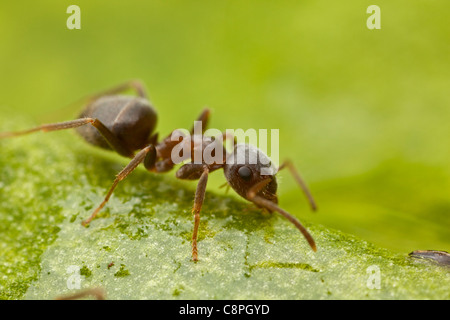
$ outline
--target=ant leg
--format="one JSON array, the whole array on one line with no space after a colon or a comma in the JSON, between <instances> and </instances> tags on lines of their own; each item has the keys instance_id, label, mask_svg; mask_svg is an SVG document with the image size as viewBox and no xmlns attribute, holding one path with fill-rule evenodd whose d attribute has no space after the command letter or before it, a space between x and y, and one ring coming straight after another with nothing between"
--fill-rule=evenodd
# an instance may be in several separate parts
<instances>
[{"instance_id":1,"label":"ant leg","mask_svg":"<svg viewBox=\"0 0 450 320\"><path fill-rule=\"evenodd\" d=\"M90 288L92 289L87 289L76 293L71 295L61 296L55 298L55 300L74 300L83 298L89 296L93 296L97 300L105 300L105 293L103 289L99 288Z\"/></svg>"},{"instance_id":2,"label":"ant leg","mask_svg":"<svg viewBox=\"0 0 450 320\"><path fill-rule=\"evenodd\" d=\"M90 217L82 222L82 226L87 226L95 217L106 204L110 198L114 190L120 181L124 180L140 163L146 160L149 153L153 157L156 151L154 145L150 145L138 152L136 155L131 161L116 177L105 198L101 204L97 207Z\"/></svg>"},{"instance_id":3,"label":"ant leg","mask_svg":"<svg viewBox=\"0 0 450 320\"><path fill-rule=\"evenodd\" d=\"M200 213L202 205L204 200L206 189L207 182L210 171L209 167L205 167L201 164L189 163L184 165L176 172L176 176L178 179L189 180L199 180L196 191L195 195L194 204L192 211L194 214L194 228L192 240L192 255L193 261L198 261L197 237L200 219Z\"/></svg>"},{"instance_id":4,"label":"ant leg","mask_svg":"<svg viewBox=\"0 0 450 320\"><path fill-rule=\"evenodd\" d=\"M131 89L135 90L138 96L139 96L146 99L148 98L146 91L143 84L138 80L132 80L118 85L112 88L99 93L93 96L93 100L101 96L108 95L112 95Z\"/></svg>"},{"instance_id":5,"label":"ant leg","mask_svg":"<svg viewBox=\"0 0 450 320\"><path fill-rule=\"evenodd\" d=\"M294 166L291 161L287 160L278 168L278 172L279 171L287 167L292 175L299 185L303 191L309 202L312 210L315 211L317 210L317 206L314 200L308 187Z\"/></svg>"},{"instance_id":6,"label":"ant leg","mask_svg":"<svg viewBox=\"0 0 450 320\"><path fill-rule=\"evenodd\" d=\"M207 127L211 111L207 108L205 108L200 115L196 121L201 123L201 128L202 134L205 132ZM194 134L195 130L196 127L194 126L191 130L191 135Z\"/></svg>"},{"instance_id":7,"label":"ant leg","mask_svg":"<svg viewBox=\"0 0 450 320\"><path fill-rule=\"evenodd\" d=\"M82 118L74 120L50 124L46 124L42 125L29 129L21 131L13 132L8 132L0 133L0 138L14 137L28 134L41 131L45 132L61 130L76 128L85 125L89 124L96 128L99 132L105 139L111 147L115 151L120 154L127 157L133 157L133 154L102 122L97 119L93 118Z\"/></svg>"},{"instance_id":8,"label":"ant leg","mask_svg":"<svg viewBox=\"0 0 450 320\"><path fill-rule=\"evenodd\" d=\"M268 178L257 183L251 187L247 193L247 199L255 204L267 209L271 211L275 211L279 213L286 218L298 228L308 242L311 247L313 251L317 251L316 245L314 239L307 230L297 219L287 212L279 207L277 204L264 198L257 195L272 179Z\"/></svg>"},{"instance_id":9,"label":"ant leg","mask_svg":"<svg viewBox=\"0 0 450 320\"><path fill-rule=\"evenodd\" d=\"M201 123L194 123L194 125L190 131L191 136L192 135L197 131L196 128L201 125L201 133L203 134L206 130L210 114L210 109L206 108L205 108L195 122L196 121ZM172 136L172 134L177 130L175 130L166 137L163 141L170 140Z\"/></svg>"},{"instance_id":10,"label":"ant leg","mask_svg":"<svg viewBox=\"0 0 450 320\"><path fill-rule=\"evenodd\" d=\"M114 87L100 92L80 99L79 98L78 102L87 101L87 103L91 102L103 96L110 95L114 95L125 91L131 89L135 90L138 96L143 98L148 99L148 95L147 94L143 84L138 80L132 80L118 85Z\"/></svg>"},{"instance_id":11,"label":"ant leg","mask_svg":"<svg viewBox=\"0 0 450 320\"><path fill-rule=\"evenodd\" d=\"M113 95L118 94L127 90L132 89L135 91L138 96L143 98L148 99L148 96L145 89L144 85L138 80L132 80L118 85L110 89L105 90L97 93L82 97L73 102L70 103L64 107L65 109L70 107L72 110L73 106L82 104L87 106L97 99L103 96L109 95Z\"/></svg>"},{"instance_id":12,"label":"ant leg","mask_svg":"<svg viewBox=\"0 0 450 320\"><path fill-rule=\"evenodd\" d=\"M200 219L200 213L203 202L205 197L206 187L208 179L209 169L205 168L199 180L196 191L195 195L194 204L192 211L194 214L194 228L192 240L192 257L193 261L198 261L197 237Z\"/></svg>"},{"instance_id":13,"label":"ant leg","mask_svg":"<svg viewBox=\"0 0 450 320\"><path fill-rule=\"evenodd\" d=\"M138 95L138 96L143 98L148 99L148 96L144 86L142 82L138 80L131 80L114 88L109 91L109 94L112 94L127 90L127 89L131 88L135 90Z\"/></svg>"},{"instance_id":14,"label":"ant leg","mask_svg":"<svg viewBox=\"0 0 450 320\"><path fill-rule=\"evenodd\" d=\"M87 106L97 99L103 96L110 95L114 95L130 89L134 90L138 96L143 98L148 99L148 96L145 89L143 84L138 80L132 80L118 85L112 88L96 93L86 96L80 98L70 103L64 107L64 109L68 108L72 109L74 106L82 104Z\"/></svg>"}]
</instances>

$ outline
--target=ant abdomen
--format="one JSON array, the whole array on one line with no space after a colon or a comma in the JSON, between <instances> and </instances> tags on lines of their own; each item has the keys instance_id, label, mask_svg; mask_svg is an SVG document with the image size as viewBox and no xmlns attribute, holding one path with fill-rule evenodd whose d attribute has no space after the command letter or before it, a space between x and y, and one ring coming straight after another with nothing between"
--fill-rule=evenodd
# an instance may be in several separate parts
<instances>
[{"instance_id":1,"label":"ant abdomen","mask_svg":"<svg viewBox=\"0 0 450 320\"><path fill-rule=\"evenodd\" d=\"M80 118L93 118L97 119L126 146L132 151L138 150L143 148L148 144L149 138L156 126L157 120L157 113L146 98L128 96L114 95L99 98L93 102L81 113ZM103 135L93 126L82 126L77 128L78 133L88 142L96 146L106 149L111 149L110 145L105 139Z\"/></svg>"}]
</instances>

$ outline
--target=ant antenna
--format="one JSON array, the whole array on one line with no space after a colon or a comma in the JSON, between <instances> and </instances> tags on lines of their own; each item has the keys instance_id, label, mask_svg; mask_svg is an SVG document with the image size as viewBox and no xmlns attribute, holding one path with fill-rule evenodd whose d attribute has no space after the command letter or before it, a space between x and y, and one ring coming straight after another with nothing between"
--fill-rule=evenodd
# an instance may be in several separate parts
<instances>
[{"instance_id":1,"label":"ant antenna","mask_svg":"<svg viewBox=\"0 0 450 320\"><path fill-rule=\"evenodd\" d=\"M294 166L291 161L287 160L278 168L278 172L279 171L287 167L294 178L301 188L306 197L307 198L309 203L312 210L313 211L317 211L317 206L313 197L308 187Z\"/></svg>"}]
</instances>

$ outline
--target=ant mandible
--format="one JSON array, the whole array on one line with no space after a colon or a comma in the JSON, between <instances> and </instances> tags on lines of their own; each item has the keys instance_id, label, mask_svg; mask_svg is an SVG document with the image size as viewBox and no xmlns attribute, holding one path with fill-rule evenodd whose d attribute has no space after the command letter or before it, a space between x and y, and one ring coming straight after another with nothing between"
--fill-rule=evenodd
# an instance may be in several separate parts
<instances>
[{"instance_id":1,"label":"ant mandible","mask_svg":"<svg viewBox=\"0 0 450 320\"><path fill-rule=\"evenodd\" d=\"M132 159L129 163L117 176L103 201L94 211L91 216L82 222L82 226L87 226L107 203L118 183L123 180L142 162L149 172L162 173L170 171L175 165L171 158L172 151L179 141L173 141L170 135L158 143L158 133L153 133L157 123L157 113L148 100L146 92L141 82L137 81L130 81L121 85L87 98L86 106L77 120L43 125L26 130L15 132L0 133L0 138L13 137L40 131L47 132L75 128L80 135L89 143L95 146L114 151L121 155ZM223 161L209 164L205 163L195 163L193 158L194 152L191 152L191 162L183 164L176 173L177 179L198 180L192 212L194 213L194 227L192 239L192 259L198 262L197 237L200 219L200 212L204 200L208 176L212 172L219 169L223 169L228 184L241 196L257 206L270 212L278 212L296 226L304 236L313 250L316 251L316 246L312 237L303 225L294 217L278 206L277 189L277 183L275 175L264 175L261 169L273 166L267 156L254 146L247 144L236 144L232 152L227 153L223 144ZM204 109L197 120L202 126L202 134L200 141L194 138L194 128L190 131L191 150L203 150L212 144L222 143L203 134L206 128L210 113L210 109ZM275 172L284 168L288 168L302 189L310 203L312 210L316 210L316 205L307 187L290 161L286 161ZM135 90L138 96L120 95L120 93L130 89ZM241 155L245 152L245 162L240 164L233 160ZM249 163L249 156L256 156L258 160L256 163ZM222 139L230 138L226 133ZM260 159L269 160L262 162Z\"/></svg>"}]
</instances>

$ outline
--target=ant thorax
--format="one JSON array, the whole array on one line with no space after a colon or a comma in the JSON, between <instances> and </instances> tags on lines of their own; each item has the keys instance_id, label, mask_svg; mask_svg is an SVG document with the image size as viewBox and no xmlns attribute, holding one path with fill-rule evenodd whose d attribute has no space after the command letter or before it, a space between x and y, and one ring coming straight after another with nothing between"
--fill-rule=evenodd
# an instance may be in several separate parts
<instances>
[{"instance_id":1,"label":"ant thorax","mask_svg":"<svg viewBox=\"0 0 450 320\"><path fill-rule=\"evenodd\" d=\"M222 139L217 139L214 137L203 135L198 135L194 134L192 135L184 133L180 130L175 130L171 136L171 142L176 141L176 144L171 146L171 159L174 164L177 164L185 162L190 162L196 164L211 165L218 166L216 165L224 166L226 159L226 151L223 145Z\"/></svg>"}]
</instances>

